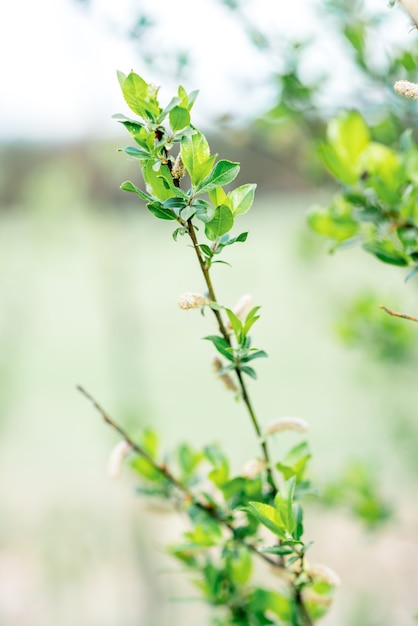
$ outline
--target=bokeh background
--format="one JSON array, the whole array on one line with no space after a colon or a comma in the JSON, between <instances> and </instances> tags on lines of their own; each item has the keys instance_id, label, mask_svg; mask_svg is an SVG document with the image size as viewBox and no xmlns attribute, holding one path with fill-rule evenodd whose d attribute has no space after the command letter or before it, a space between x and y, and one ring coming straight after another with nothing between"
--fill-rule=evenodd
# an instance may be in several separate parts
<instances>
[{"instance_id":1,"label":"bokeh background","mask_svg":"<svg viewBox=\"0 0 418 626\"><path fill-rule=\"evenodd\" d=\"M311 559L327 563L341 575L343 586L323 626L407 626L418 611L418 477L416 395L417 340L414 325L387 318L376 306L381 302L395 309L416 312L416 279L405 284L403 270L384 265L356 248L329 255L327 245L307 229L306 216L310 206L329 200L334 188L316 157L315 142L323 135L326 118L342 107L359 107L379 137L394 143L404 128L416 124L416 109L391 95L391 78L413 78L417 57L417 36L398 7L390 9L379 2L303 1L278 5L270 0L131 1L81 0L18 0L3 7L0 28L2 92L0 103L0 623L4 626L156 626L209 622L206 613L177 565L163 553L186 521L164 510L146 505L134 493L135 483L128 473L116 484L107 477L107 458L116 439L75 387L81 383L132 433L147 425L158 430L167 449L184 439L198 445L217 440L231 453L237 470L254 454L255 440L241 409L211 375L211 346L199 339L212 331L212 320L176 307L181 292L202 290L202 280L184 241L173 242L170 224L156 221L137 200L119 190L122 180L140 180L138 167L116 151L130 143L123 128L110 116L126 110L116 78L116 70L134 70L161 86L161 100L169 100L177 84L202 90L195 106L195 121L208 136L213 152L242 163L241 182L258 182L257 202L240 225L251 233L245 246L235 246L228 255L232 267L219 266L214 275L220 300L232 305L245 292L262 306L262 319L254 331L256 345L267 350L270 358L258 365L259 381L250 388L263 423L281 415L298 415L309 421L313 476L326 494L330 481L342 496L339 506L309 505L306 520L306 536L315 541ZM277 456L295 440L290 437L274 443ZM360 491L372 506L365 510L356 499Z\"/></svg>"}]
</instances>

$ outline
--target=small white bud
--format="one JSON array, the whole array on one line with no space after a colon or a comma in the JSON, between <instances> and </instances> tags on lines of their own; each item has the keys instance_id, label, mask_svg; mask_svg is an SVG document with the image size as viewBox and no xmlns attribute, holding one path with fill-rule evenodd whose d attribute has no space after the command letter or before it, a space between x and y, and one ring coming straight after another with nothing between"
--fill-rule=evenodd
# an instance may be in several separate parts
<instances>
[{"instance_id":1,"label":"small white bud","mask_svg":"<svg viewBox=\"0 0 418 626\"><path fill-rule=\"evenodd\" d=\"M302 433L308 431L309 427L307 422L301 418L295 417L282 417L274 420L270 422L267 426L265 430L265 435L269 435L288 430L296 431Z\"/></svg>"},{"instance_id":2,"label":"small white bud","mask_svg":"<svg viewBox=\"0 0 418 626\"><path fill-rule=\"evenodd\" d=\"M199 308L209 304L210 300L201 294L189 292L182 294L178 302L178 306L182 309L185 310Z\"/></svg>"},{"instance_id":3,"label":"small white bud","mask_svg":"<svg viewBox=\"0 0 418 626\"><path fill-rule=\"evenodd\" d=\"M124 460L127 455L132 451L132 447L126 440L122 440L115 445L110 454L108 462L108 474L110 478L115 479L119 478L121 474L122 466Z\"/></svg>"},{"instance_id":4,"label":"small white bud","mask_svg":"<svg viewBox=\"0 0 418 626\"><path fill-rule=\"evenodd\" d=\"M405 80L400 80L394 83L394 91L408 98L413 98L414 100L418 100L418 84Z\"/></svg>"},{"instance_id":5,"label":"small white bud","mask_svg":"<svg viewBox=\"0 0 418 626\"><path fill-rule=\"evenodd\" d=\"M244 466L242 472L242 476L248 479L252 479L259 475L266 467L266 462L262 460L258 459L250 459Z\"/></svg>"}]
</instances>

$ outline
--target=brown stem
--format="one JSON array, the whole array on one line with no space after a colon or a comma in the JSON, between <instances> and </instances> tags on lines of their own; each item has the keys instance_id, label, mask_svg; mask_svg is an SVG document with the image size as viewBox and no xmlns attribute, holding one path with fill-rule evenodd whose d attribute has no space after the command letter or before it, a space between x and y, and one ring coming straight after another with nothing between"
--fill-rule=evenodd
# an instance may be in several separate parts
<instances>
[{"instance_id":1,"label":"brown stem","mask_svg":"<svg viewBox=\"0 0 418 626\"><path fill-rule=\"evenodd\" d=\"M390 309L383 305L379 305L379 308L383 309L385 312L392 316L401 318L416 322L418 322L418 318L408 314L397 312L394 311Z\"/></svg>"},{"instance_id":2,"label":"brown stem","mask_svg":"<svg viewBox=\"0 0 418 626\"><path fill-rule=\"evenodd\" d=\"M202 272L207 286L209 298L212 302L217 303L216 297L208 268L202 256L198 243L195 230L191 218L188 221L188 231ZM262 433L254 410L241 372L238 366L234 368L238 379L241 390L243 400L247 408L253 426L258 438L262 439ZM267 475L268 481L275 494L277 490L272 472L270 458L268 448L265 440L261 440L261 446L263 455L267 468ZM228 344L231 345L231 341L220 312L217 308L212 310L217 320L220 333Z\"/></svg>"},{"instance_id":3,"label":"brown stem","mask_svg":"<svg viewBox=\"0 0 418 626\"><path fill-rule=\"evenodd\" d=\"M78 385L76 389L81 393L89 400L100 414L106 423L122 436L122 437L137 454L142 457L157 471L166 478L169 483L175 487L185 495L187 500L197 507L204 511L211 517L219 523L223 524L232 534L236 540L271 566L276 568L282 566L267 555L258 551L256 547L242 539L235 536L235 530L232 524L216 509L211 505L203 502L197 499L187 486L174 476L165 464L159 464L140 446L132 440L132 439L120 425L116 423L90 393L85 390L82 386Z\"/></svg>"}]
</instances>

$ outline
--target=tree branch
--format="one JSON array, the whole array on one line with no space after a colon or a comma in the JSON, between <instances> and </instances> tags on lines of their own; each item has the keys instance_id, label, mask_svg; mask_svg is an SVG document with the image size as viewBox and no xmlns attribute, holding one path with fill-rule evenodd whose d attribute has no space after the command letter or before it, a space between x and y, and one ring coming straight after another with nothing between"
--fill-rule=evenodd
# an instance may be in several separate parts
<instances>
[{"instance_id":1,"label":"tree branch","mask_svg":"<svg viewBox=\"0 0 418 626\"><path fill-rule=\"evenodd\" d=\"M379 308L383 309L385 312L392 316L401 318L416 322L418 322L418 318L408 314L397 312L394 311L390 309L383 305L379 305Z\"/></svg>"},{"instance_id":2,"label":"tree branch","mask_svg":"<svg viewBox=\"0 0 418 626\"><path fill-rule=\"evenodd\" d=\"M248 543L243 539L236 536L234 527L226 518L224 513L210 505L198 500L188 487L174 476L165 464L158 464L142 447L135 443L125 430L117 423L113 420L105 410L90 393L85 390L82 386L78 385L77 390L89 400L102 417L105 422L121 435L124 440L129 444L133 451L143 458L170 483L185 495L187 500L194 505L204 511L212 518L226 527L232 534L235 540L262 559L271 566L282 569L282 564L275 561L265 554L261 552L252 544Z\"/></svg>"}]
</instances>

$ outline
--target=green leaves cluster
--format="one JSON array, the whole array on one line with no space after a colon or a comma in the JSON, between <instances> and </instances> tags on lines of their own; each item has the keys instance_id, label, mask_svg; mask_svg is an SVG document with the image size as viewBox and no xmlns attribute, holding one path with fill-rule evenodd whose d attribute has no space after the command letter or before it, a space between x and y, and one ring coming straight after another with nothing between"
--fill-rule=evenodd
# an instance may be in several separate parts
<instances>
[{"instance_id":1,"label":"green leaves cluster","mask_svg":"<svg viewBox=\"0 0 418 626\"><path fill-rule=\"evenodd\" d=\"M418 256L418 178L417 174L418 150L412 139L411 134L407 132L402 136L398 151L372 140L367 124L359 113L350 110L337 116L328 124L326 141L319 146L319 153L325 165L343 187L328 207L315 207L310 213L308 220L313 230L333 241L333 249L349 242L360 242L363 249L385 263L403 267L411 266L411 274L417 270Z\"/></svg>"},{"instance_id":2,"label":"green leaves cluster","mask_svg":"<svg viewBox=\"0 0 418 626\"><path fill-rule=\"evenodd\" d=\"M236 217L247 212L252 207L256 184L245 184L228 192L223 189L234 181L240 170L239 163L217 159L217 155L211 155L206 136L191 124L191 110L199 92L195 91L188 94L182 86L164 109L159 105L158 89L133 72L126 76L119 71L118 77L126 103L140 119L132 119L120 114L113 116L125 126L137 145L122 149L130 157L138 160L145 183L145 192L128 180L120 186L123 190L135 193L145 201L150 212L158 219L177 221L178 225L172 236L185 235L193 220L201 223L209 244L202 244L202 252L209 267L215 255L220 253L226 245L245 241L247 233L243 233L233 238L229 235ZM187 175L187 184L182 188L179 181Z\"/></svg>"},{"instance_id":3,"label":"green leaves cluster","mask_svg":"<svg viewBox=\"0 0 418 626\"><path fill-rule=\"evenodd\" d=\"M235 346L231 341L227 341L222 335L211 335L204 338L211 341L218 353L227 359L228 364L223 368L223 372L234 370L244 373L254 379L256 378L256 371L247 364L256 359L267 357L267 353L263 350L251 348L251 338L248 333L254 324L259 318L258 312L261 307L258 306L251 309L243 323L239 318L231 309L225 308L228 317L235 341ZM212 304L212 307L223 308Z\"/></svg>"},{"instance_id":4,"label":"green leaves cluster","mask_svg":"<svg viewBox=\"0 0 418 626\"><path fill-rule=\"evenodd\" d=\"M298 595L312 583L304 568L304 556L311 545L303 542L303 514L299 498L305 493L297 487L302 484L310 455L306 443L295 446L277 466L288 478L273 497L263 478L263 469L251 476L244 474L232 475L229 461L218 445L213 444L197 450L185 443L178 446L170 456L165 455L165 465L169 466L176 477L174 481L168 480L163 470L159 471L159 448L157 435L148 429L140 441L155 464L151 472L149 463L137 455L131 462L131 467L141 478L140 493L168 499L185 510L189 520L189 527L183 534L182 540L169 548L170 554L182 564L207 602L217 608L215 624L248 626L253 625L276 624L292 626L302 625ZM270 588L257 582L254 565L257 554L269 561L269 567L287 568L289 583ZM261 538L267 530L270 538L264 546ZM311 606L312 618L320 606L320 602Z\"/></svg>"}]
</instances>

